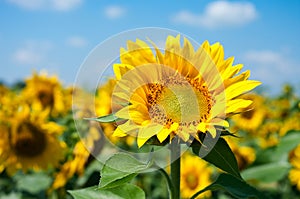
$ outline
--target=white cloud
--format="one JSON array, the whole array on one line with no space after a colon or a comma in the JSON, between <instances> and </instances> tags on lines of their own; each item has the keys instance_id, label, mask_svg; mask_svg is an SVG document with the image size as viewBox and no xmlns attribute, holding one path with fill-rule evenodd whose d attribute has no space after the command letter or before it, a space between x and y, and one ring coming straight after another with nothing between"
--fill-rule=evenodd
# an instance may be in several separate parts
<instances>
[{"instance_id":1,"label":"white cloud","mask_svg":"<svg viewBox=\"0 0 300 199\"><path fill-rule=\"evenodd\" d=\"M119 18L125 15L126 11L127 10L123 7L114 5L113 6L109 6L105 8L104 13L106 17L110 19L114 19Z\"/></svg>"},{"instance_id":2,"label":"white cloud","mask_svg":"<svg viewBox=\"0 0 300 199\"><path fill-rule=\"evenodd\" d=\"M82 0L53 0L51 1L54 9L56 10L63 11L67 11L77 7L82 3Z\"/></svg>"},{"instance_id":3,"label":"white cloud","mask_svg":"<svg viewBox=\"0 0 300 199\"><path fill-rule=\"evenodd\" d=\"M277 52L269 50L264 50L256 51L258 50L253 50L247 52L243 54L242 58L245 64L252 68L251 73L252 78L256 78L263 82L263 84L268 85L274 87L280 87L283 83L287 82L296 83L292 81L298 81L299 77L297 76L300 74L300 70L297 63L287 54L283 52Z\"/></svg>"},{"instance_id":4,"label":"white cloud","mask_svg":"<svg viewBox=\"0 0 300 199\"><path fill-rule=\"evenodd\" d=\"M42 0L7 0L7 2L14 4L17 6L18 6L25 9L31 10L35 10L39 9L43 7L44 1Z\"/></svg>"},{"instance_id":5,"label":"white cloud","mask_svg":"<svg viewBox=\"0 0 300 199\"><path fill-rule=\"evenodd\" d=\"M11 3L24 9L31 10L43 10L47 9L59 11L67 11L73 9L77 7L81 4L83 0L7 0L7 2Z\"/></svg>"},{"instance_id":6,"label":"white cloud","mask_svg":"<svg viewBox=\"0 0 300 199\"><path fill-rule=\"evenodd\" d=\"M173 17L173 22L180 23L192 26L197 26L201 27L214 28L229 26L239 26L250 22L256 19L258 15L257 11L255 7L252 3L248 2L238 2L220 1L216 1L208 4L205 8L204 13L200 14L196 14L189 11L181 11Z\"/></svg>"},{"instance_id":7,"label":"white cloud","mask_svg":"<svg viewBox=\"0 0 300 199\"><path fill-rule=\"evenodd\" d=\"M285 59L285 56L278 52L276 52L268 50L265 50L261 51L249 51L243 55L245 60L255 64L268 66L271 65L275 66L279 69L284 70L288 62L289 61Z\"/></svg>"},{"instance_id":8,"label":"white cloud","mask_svg":"<svg viewBox=\"0 0 300 199\"><path fill-rule=\"evenodd\" d=\"M13 61L18 64L28 66L28 65L33 66L41 64L45 59L46 55L52 47L52 45L50 42L44 41L28 41L22 47L18 48L12 56Z\"/></svg>"},{"instance_id":9,"label":"white cloud","mask_svg":"<svg viewBox=\"0 0 300 199\"><path fill-rule=\"evenodd\" d=\"M85 38L77 36L71 36L73 37L69 37L66 42L67 42L67 44L73 47L78 47L78 48L86 46L88 42L87 41Z\"/></svg>"}]
</instances>

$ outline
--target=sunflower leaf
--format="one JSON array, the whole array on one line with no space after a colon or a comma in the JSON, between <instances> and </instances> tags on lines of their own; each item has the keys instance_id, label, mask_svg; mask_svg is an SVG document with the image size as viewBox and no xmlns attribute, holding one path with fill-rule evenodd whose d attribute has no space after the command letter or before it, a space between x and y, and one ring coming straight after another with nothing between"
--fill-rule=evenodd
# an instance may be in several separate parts
<instances>
[{"instance_id":1,"label":"sunflower leaf","mask_svg":"<svg viewBox=\"0 0 300 199\"><path fill-rule=\"evenodd\" d=\"M132 180L138 173L143 171L147 169L152 165L152 161L148 161L148 163L144 163L125 153L119 153L110 157L105 163L101 171L101 176L99 186L99 188L110 188L114 187L119 186Z\"/></svg>"},{"instance_id":2,"label":"sunflower leaf","mask_svg":"<svg viewBox=\"0 0 300 199\"><path fill-rule=\"evenodd\" d=\"M50 186L51 182L51 178L47 175L43 173L35 173L31 174L28 174L24 176L23 175L19 175L15 176L16 182L17 180L16 187L20 190L22 190L28 192L32 194L36 194L46 189ZM31 186L34 184L36 186Z\"/></svg>"},{"instance_id":3,"label":"sunflower leaf","mask_svg":"<svg viewBox=\"0 0 300 199\"><path fill-rule=\"evenodd\" d=\"M241 174L243 178L243 179L248 180L257 180L257 181L269 183L270 182L275 182L281 179L287 175L290 168L291 167L289 163L287 162L275 162L273 163L265 164L257 166L251 167L243 171Z\"/></svg>"},{"instance_id":4,"label":"sunflower leaf","mask_svg":"<svg viewBox=\"0 0 300 199\"><path fill-rule=\"evenodd\" d=\"M191 145L193 152L198 156L199 156L208 162L211 163L220 169L233 175L236 177L241 179L241 177L238 166L237 161L233 153L227 143L224 139L220 137L216 142L214 141L207 141L202 144L197 141L194 141ZM206 134L207 137L210 134ZM212 137L211 140L213 140Z\"/></svg>"},{"instance_id":5,"label":"sunflower leaf","mask_svg":"<svg viewBox=\"0 0 300 199\"><path fill-rule=\"evenodd\" d=\"M214 191L215 190L223 190L227 192L231 195L236 198L244 199L251 198L259 198L257 199L264 198L268 198L268 197L253 187L252 187L246 183L246 182L241 179L229 174L223 173L221 174L220 174L216 181L211 184L205 188L201 190L192 196L191 199L195 199L198 195L206 191L210 190Z\"/></svg>"},{"instance_id":6,"label":"sunflower leaf","mask_svg":"<svg viewBox=\"0 0 300 199\"><path fill-rule=\"evenodd\" d=\"M287 161L288 155L291 150L297 146L300 142L300 132L298 131L293 131L295 130L288 132L285 136L281 138L279 144L275 146L271 147L268 148L258 152L257 155L258 153L255 163L256 165L268 163L273 162Z\"/></svg>"},{"instance_id":7,"label":"sunflower leaf","mask_svg":"<svg viewBox=\"0 0 300 199\"><path fill-rule=\"evenodd\" d=\"M115 122L123 120L122 118L119 118L112 113L113 114L110 114L108 115L95 118L85 118L83 119L94 121L105 123L108 123Z\"/></svg>"},{"instance_id":8,"label":"sunflower leaf","mask_svg":"<svg viewBox=\"0 0 300 199\"><path fill-rule=\"evenodd\" d=\"M102 189L98 189L96 186L77 190L69 190L68 192L72 195L74 199L95 199L100 198L121 199L141 199L145 198L145 194L143 190L135 185L126 183L121 186L113 187L115 188Z\"/></svg>"}]
</instances>

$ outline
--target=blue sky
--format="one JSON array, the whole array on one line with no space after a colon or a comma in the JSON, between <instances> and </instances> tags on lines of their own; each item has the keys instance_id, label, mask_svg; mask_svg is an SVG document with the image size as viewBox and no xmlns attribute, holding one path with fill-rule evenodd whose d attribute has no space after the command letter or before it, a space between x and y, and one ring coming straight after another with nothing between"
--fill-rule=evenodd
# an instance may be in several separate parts
<instances>
[{"instance_id":1,"label":"blue sky","mask_svg":"<svg viewBox=\"0 0 300 199\"><path fill-rule=\"evenodd\" d=\"M282 84L288 82L294 85L300 89L300 42L299 38L300 32L300 0L280 1L262 0L252 1L210 1L206 0L190 1L117 1L57 0L1 0L0 5L0 65L1 69L0 80L9 84L27 77L34 71L46 70L51 74L57 74L64 84L70 85L74 82L78 69L91 50L98 44L111 36L130 29L148 27L158 27L172 29L183 33L200 43L207 39L210 43L219 42L224 46L226 56L235 56L235 63L244 63L244 69L251 69L251 79L259 79L270 92L278 92Z\"/></svg>"}]
</instances>

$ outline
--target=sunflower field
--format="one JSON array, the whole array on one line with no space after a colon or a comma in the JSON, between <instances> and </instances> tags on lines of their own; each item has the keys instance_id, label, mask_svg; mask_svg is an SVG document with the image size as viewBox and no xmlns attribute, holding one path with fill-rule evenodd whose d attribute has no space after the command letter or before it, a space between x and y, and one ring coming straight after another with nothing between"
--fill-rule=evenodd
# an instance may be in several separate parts
<instances>
[{"instance_id":1,"label":"sunflower field","mask_svg":"<svg viewBox=\"0 0 300 199\"><path fill-rule=\"evenodd\" d=\"M35 72L21 82L10 85L0 84L0 199L66 199L79 199L102 198L112 199L207 198L227 199L232 198L300 198L300 101L299 92L291 85L283 85L281 93L276 95L267 95L258 81L250 80L250 71L244 69L242 64L233 65L233 57L225 58L223 46L218 43L211 44L205 40L199 49L194 49L188 40L179 36L170 36L166 39L164 51L160 49L152 42L148 43L139 39L127 42L127 47L121 49L119 61L113 64L114 75L103 80L94 93L78 87L63 85L59 77L43 72Z\"/></svg>"}]
</instances>

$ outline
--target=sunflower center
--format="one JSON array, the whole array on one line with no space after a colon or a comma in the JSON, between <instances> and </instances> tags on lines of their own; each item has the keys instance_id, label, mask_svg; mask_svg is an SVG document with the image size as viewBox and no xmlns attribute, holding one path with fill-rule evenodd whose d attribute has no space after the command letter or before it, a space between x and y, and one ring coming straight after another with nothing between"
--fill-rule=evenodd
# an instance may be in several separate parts
<instances>
[{"instance_id":1,"label":"sunflower center","mask_svg":"<svg viewBox=\"0 0 300 199\"><path fill-rule=\"evenodd\" d=\"M191 173L187 174L187 175L185 179L187 186L192 190L196 189L198 185L198 177L192 173Z\"/></svg>"},{"instance_id":2,"label":"sunflower center","mask_svg":"<svg viewBox=\"0 0 300 199\"><path fill-rule=\"evenodd\" d=\"M17 155L25 157L34 157L39 155L45 150L47 142L46 143L46 138L43 132L31 123L22 123L17 129L17 131L12 140L12 147Z\"/></svg>"},{"instance_id":3,"label":"sunflower center","mask_svg":"<svg viewBox=\"0 0 300 199\"><path fill-rule=\"evenodd\" d=\"M158 123L165 125L171 124L174 122L178 123L181 126L189 126L192 124L195 126L203 120L207 119L210 113L212 101L211 97L208 92L207 88L204 86L200 86L194 82L189 81L186 79L176 79L171 82L169 78L162 84L153 84L149 86L150 90L150 94L148 96L148 104L150 105L149 112L151 119Z\"/></svg>"},{"instance_id":4,"label":"sunflower center","mask_svg":"<svg viewBox=\"0 0 300 199\"><path fill-rule=\"evenodd\" d=\"M52 92L50 92L52 91L42 90L38 92L38 98L42 104L44 106L42 107L50 106L52 107L54 103L54 97Z\"/></svg>"},{"instance_id":5,"label":"sunflower center","mask_svg":"<svg viewBox=\"0 0 300 199\"><path fill-rule=\"evenodd\" d=\"M254 114L254 110L253 109L242 113L241 112L241 117L245 118L246 119L251 119L252 118Z\"/></svg>"}]
</instances>

